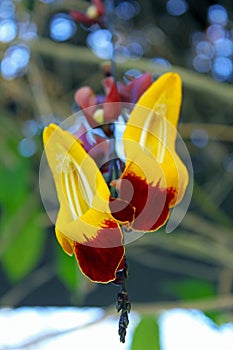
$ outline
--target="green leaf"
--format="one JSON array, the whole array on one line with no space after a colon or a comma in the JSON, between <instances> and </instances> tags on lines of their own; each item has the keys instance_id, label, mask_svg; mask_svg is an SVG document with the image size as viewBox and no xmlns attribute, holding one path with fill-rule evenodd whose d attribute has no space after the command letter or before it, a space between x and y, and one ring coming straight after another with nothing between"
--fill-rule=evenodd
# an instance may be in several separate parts
<instances>
[{"instance_id":1,"label":"green leaf","mask_svg":"<svg viewBox=\"0 0 233 350\"><path fill-rule=\"evenodd\" d=\"M40 222L40 213L37 209L33 208L32 209L25 206L24 211L25 216L21 222L17 225L17 221L15 224L14 229L12 240L8 244L2 255L2 265L5 272L9 279L14 282L20 280L33 270L39 261L41 257L43 251L45 240L45 234Z\"/></svg>"},{"instance_id":2,"label":"green leaf","mask_svg":"<svg viewBox=\"0 0 233 350\"><path fill-rule=\"evenodd\" d=\"M142 318L140 322L136 328L133 337L133 342L132 340L131 350L143 350L141 349L150 350L159 350L160 348L159 333L159 328L157 320L153 317L152 317L147 316Z\"/></svg>"},{"instance_id":3,"label":"green leaf","mask_svg":"<svg viewBox=\"0 0 233 350\"><path fill-rule=\"evenodd\" d=\"M211 296L214 296L216 293L214 285L211 283L206 281L193 278L193 279L188 278L182 281L176 282L170 282L166 287L170 289L170 291L171 291L175 292L176 296L183 300L195 300Z\"/></svg>"},{"instance_id":4,"label":"green leaf","mask_svg":"<svg viewBox=\"0 0 233 350\"><path fill-rule=\"evenodd\" d=\"M203 313L209 318L209 319L215 323L215 325L220 326L229 322L231 322L231 320L229 315L226 311L226 313L223 311L207 311Z\"/></svg>"},{"instance_id":5,"label":"green leaf","mask_svg":"<svg viewBox=\"0 0 233 350\"><path fill-rule=\"evenodd\" d=\"M87 279L83 275L78 266L76 259L67 255L56 242L55 260L57 275L61 282L67 287L71 294L72 303L78 305L82 304L84 299L84 295L86 291L86 287Z\"/></svg>"},{"instance_id":6,"label":"green leaf","mask_svg":"<svg viewBox=\"0 0 233 350\"><path fill-rule=\"evenodd\" d=\"M14 212L24 199L26 194L28 193L28 184L30 177L31 173L30 168L30 163L26 160L22 159L20 162L11 169L7 168L2 168L0 172L0 202L4 209L6 214Z\"/></svg>"},{"instance_id":7,"label":"green leaf","mask_svg":"<svg viewBox=\"0 0 233 350\"><path fill-rule=\"evenodd\" d=\"M60 247L60 246L56 245L56 252L55 256L56 268L59 279L65 284L68 289L73 290L78 288L79 284L81 281L80 276L80 272L75 258L69 256L65 253L63 251Z\"/></svg>"}]
</instances>

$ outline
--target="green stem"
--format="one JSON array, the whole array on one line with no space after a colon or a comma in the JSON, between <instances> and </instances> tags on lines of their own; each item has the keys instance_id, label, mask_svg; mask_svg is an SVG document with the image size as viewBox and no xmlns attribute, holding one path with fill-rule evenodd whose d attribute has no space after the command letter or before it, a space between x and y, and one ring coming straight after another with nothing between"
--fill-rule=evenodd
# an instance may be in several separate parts
<instances>
[{"instance_id":1,"label":"green stem","mask_svg":"<svg viewBox=\"0 0 233 350\"><path fill-rule=\"evenodd\" d=\"M30 45L32 52L48 57L56 59L64 60L70 63L81 63L87 66L91 65L94 66L99 66L102 61L101 59L97 57L87 48L79 46L77 47L70 44L63 44L61 45L50 40L41 38L40 40L33 41ZM168 71L174 71L180 74L184 83L187 88L200 94L204 94L208 96L208 100L214 98L221 102L226 103L229 107L233 107L233 86L226 83L220 83L205 75L200 74L178 66L172 66ZM121 73L129 69L135 68L144 71L148 71L154 74L161 74L168 70L163 67L154 64L144 57L139 60L127 60L117 66L118 72Z\"/></svg>"}]
</instances>

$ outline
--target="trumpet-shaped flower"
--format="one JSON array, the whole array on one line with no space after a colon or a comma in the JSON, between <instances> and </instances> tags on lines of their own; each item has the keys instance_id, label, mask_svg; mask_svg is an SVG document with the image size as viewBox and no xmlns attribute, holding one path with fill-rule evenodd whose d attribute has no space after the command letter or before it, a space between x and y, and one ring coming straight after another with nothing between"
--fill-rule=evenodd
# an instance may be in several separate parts
<instances>
[{"instance_id":1,"label":"trumpet-shaped flower","mask_svg":"<svg viewBox=\"0 0 233 350\"><path fill-rule=\"evenodd\" d=\"M80 142L71 134L55 125L51 124L44 131L43 135L46 155L54 177L60 208L56 223L56 234L58 241L66 253L70 255L75 254L82 272L92 280L100 282L108 282L115 279L115 274L124 257L124 248L122 244L122 235L119 224L112 216L109 207L109 201L110 193L108 187L95 163L83 148Z\"/></svg>"},{"instance_id":2,"label":"trumpet-shaped flower","mask_svg":"<svg viewBox=\"0 0 233 350\"><path fill-rule=\"evenodd\" d=\"M153 84L149 88L141 97L133 110L127 123L123 138L126 160L125 170L119 179L112 181L112 185L117 187L120 198L128 202L136 209L134 221L131 226L134 230L145 231L153 231L164 225L168 218L170 209L180 202L183 197L188 181L188 175L187 170L177 154L175 150L176 133L182 95L180 77L174 73L166 73Z\"/></svg>"},{"instance_id":3,"label":"trumpet-shaped flower","mask_svg":"<svg viewBox=\"0 0 233 350\"><path fill-rule=\"evenodd\" d=\"M150 86L137 102L129 117L123 136L123 141L125 156L125 167L120 177L113 180L107 184L96 163L84 148L82 142L70 133L53 124L44 129L44 139L45 151L55 182L60 207L56 223L56 235L59 242L66 253L70 255L74 254L83 273L93 281L105 283L115 280L117 271L124 268L124 250L121 226L134 231L155 231L167 222L171 208L181 201L184 195L188 180L188 174L186 168L176 153L175 144L177 133L177 125L181 101L181 79L176 73L166 73ZM115 187L118 194L117 198L111 198L110 186Z\"/></svg>"}]
</instances>

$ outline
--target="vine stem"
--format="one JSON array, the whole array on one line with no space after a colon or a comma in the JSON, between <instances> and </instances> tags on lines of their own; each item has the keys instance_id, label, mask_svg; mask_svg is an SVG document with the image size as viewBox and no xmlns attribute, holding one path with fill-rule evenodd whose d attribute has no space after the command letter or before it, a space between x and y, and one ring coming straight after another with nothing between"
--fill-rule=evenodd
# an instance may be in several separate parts
<instances>
[{"instance_id":1,"label":"vine stem","mask_svg":"<svg viewBox=\"0 0 233 350\"><path fill-rule=\"evenodd\" d=\"M233 107L233 101L232 97L233 93L233 86L229 84L215 81L210 77L192 71L178 66L173 66L167 69L149 62L149 60L145 58L141 58L140 60L133 60L128 59L117 66L119 73L123 72L129 69L137 69L150 72L153 74L161 74L167 71L174 71L181 75L184 85L192 91L196 92L201 96L204 94L208 101L214 101L216 100L226 104L229 108ZM88 48L67 44L62 44L62 45L55 43L48 39L41 38L38 40L33 41L30 43L30 49L35 53L58 60L63 60L72 63L77 63L85 65L99 66L102 60L93 54Z\"/></svg>"}]
</instances>

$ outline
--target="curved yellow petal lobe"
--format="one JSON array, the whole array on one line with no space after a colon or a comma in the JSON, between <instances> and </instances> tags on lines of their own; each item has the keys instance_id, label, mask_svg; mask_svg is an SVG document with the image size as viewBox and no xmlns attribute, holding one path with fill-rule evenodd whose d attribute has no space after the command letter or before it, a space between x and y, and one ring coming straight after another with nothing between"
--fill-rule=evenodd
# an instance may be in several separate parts
<instances>
[{"instance_id":1,"label":"curved yellow petal lobe","mask_svg":"<svg viewBox=\"0 0 233 350\"><path fill-rule=\"evenodd\" d=\"M56 236L64 251L70 255L74 252L81 269L84 274L93 281L105 283L115 279L117 269L123 259L124 253L124 248L122 244L122 235L118 223L111 214L109 206L110 193L107 185L103 177L93 159L87 154L82 145L71 133L63 130L56 125L52 124L44 129L43 137L46 156L53 175L60 207L56 223Z\"/></svg>"},{"instance_id":2,"label":"curved yellow petal lobe","mask_svg":"<svg viewBox=\"0 0 233 350\"><path fill-rule=\"evenodd\" d=\"M72 256L73 254L74 246L74 242L68 238L57 229L55 229L56 237L59 243L63 249L68 255Z\"/></svg>"}]
</instances>

